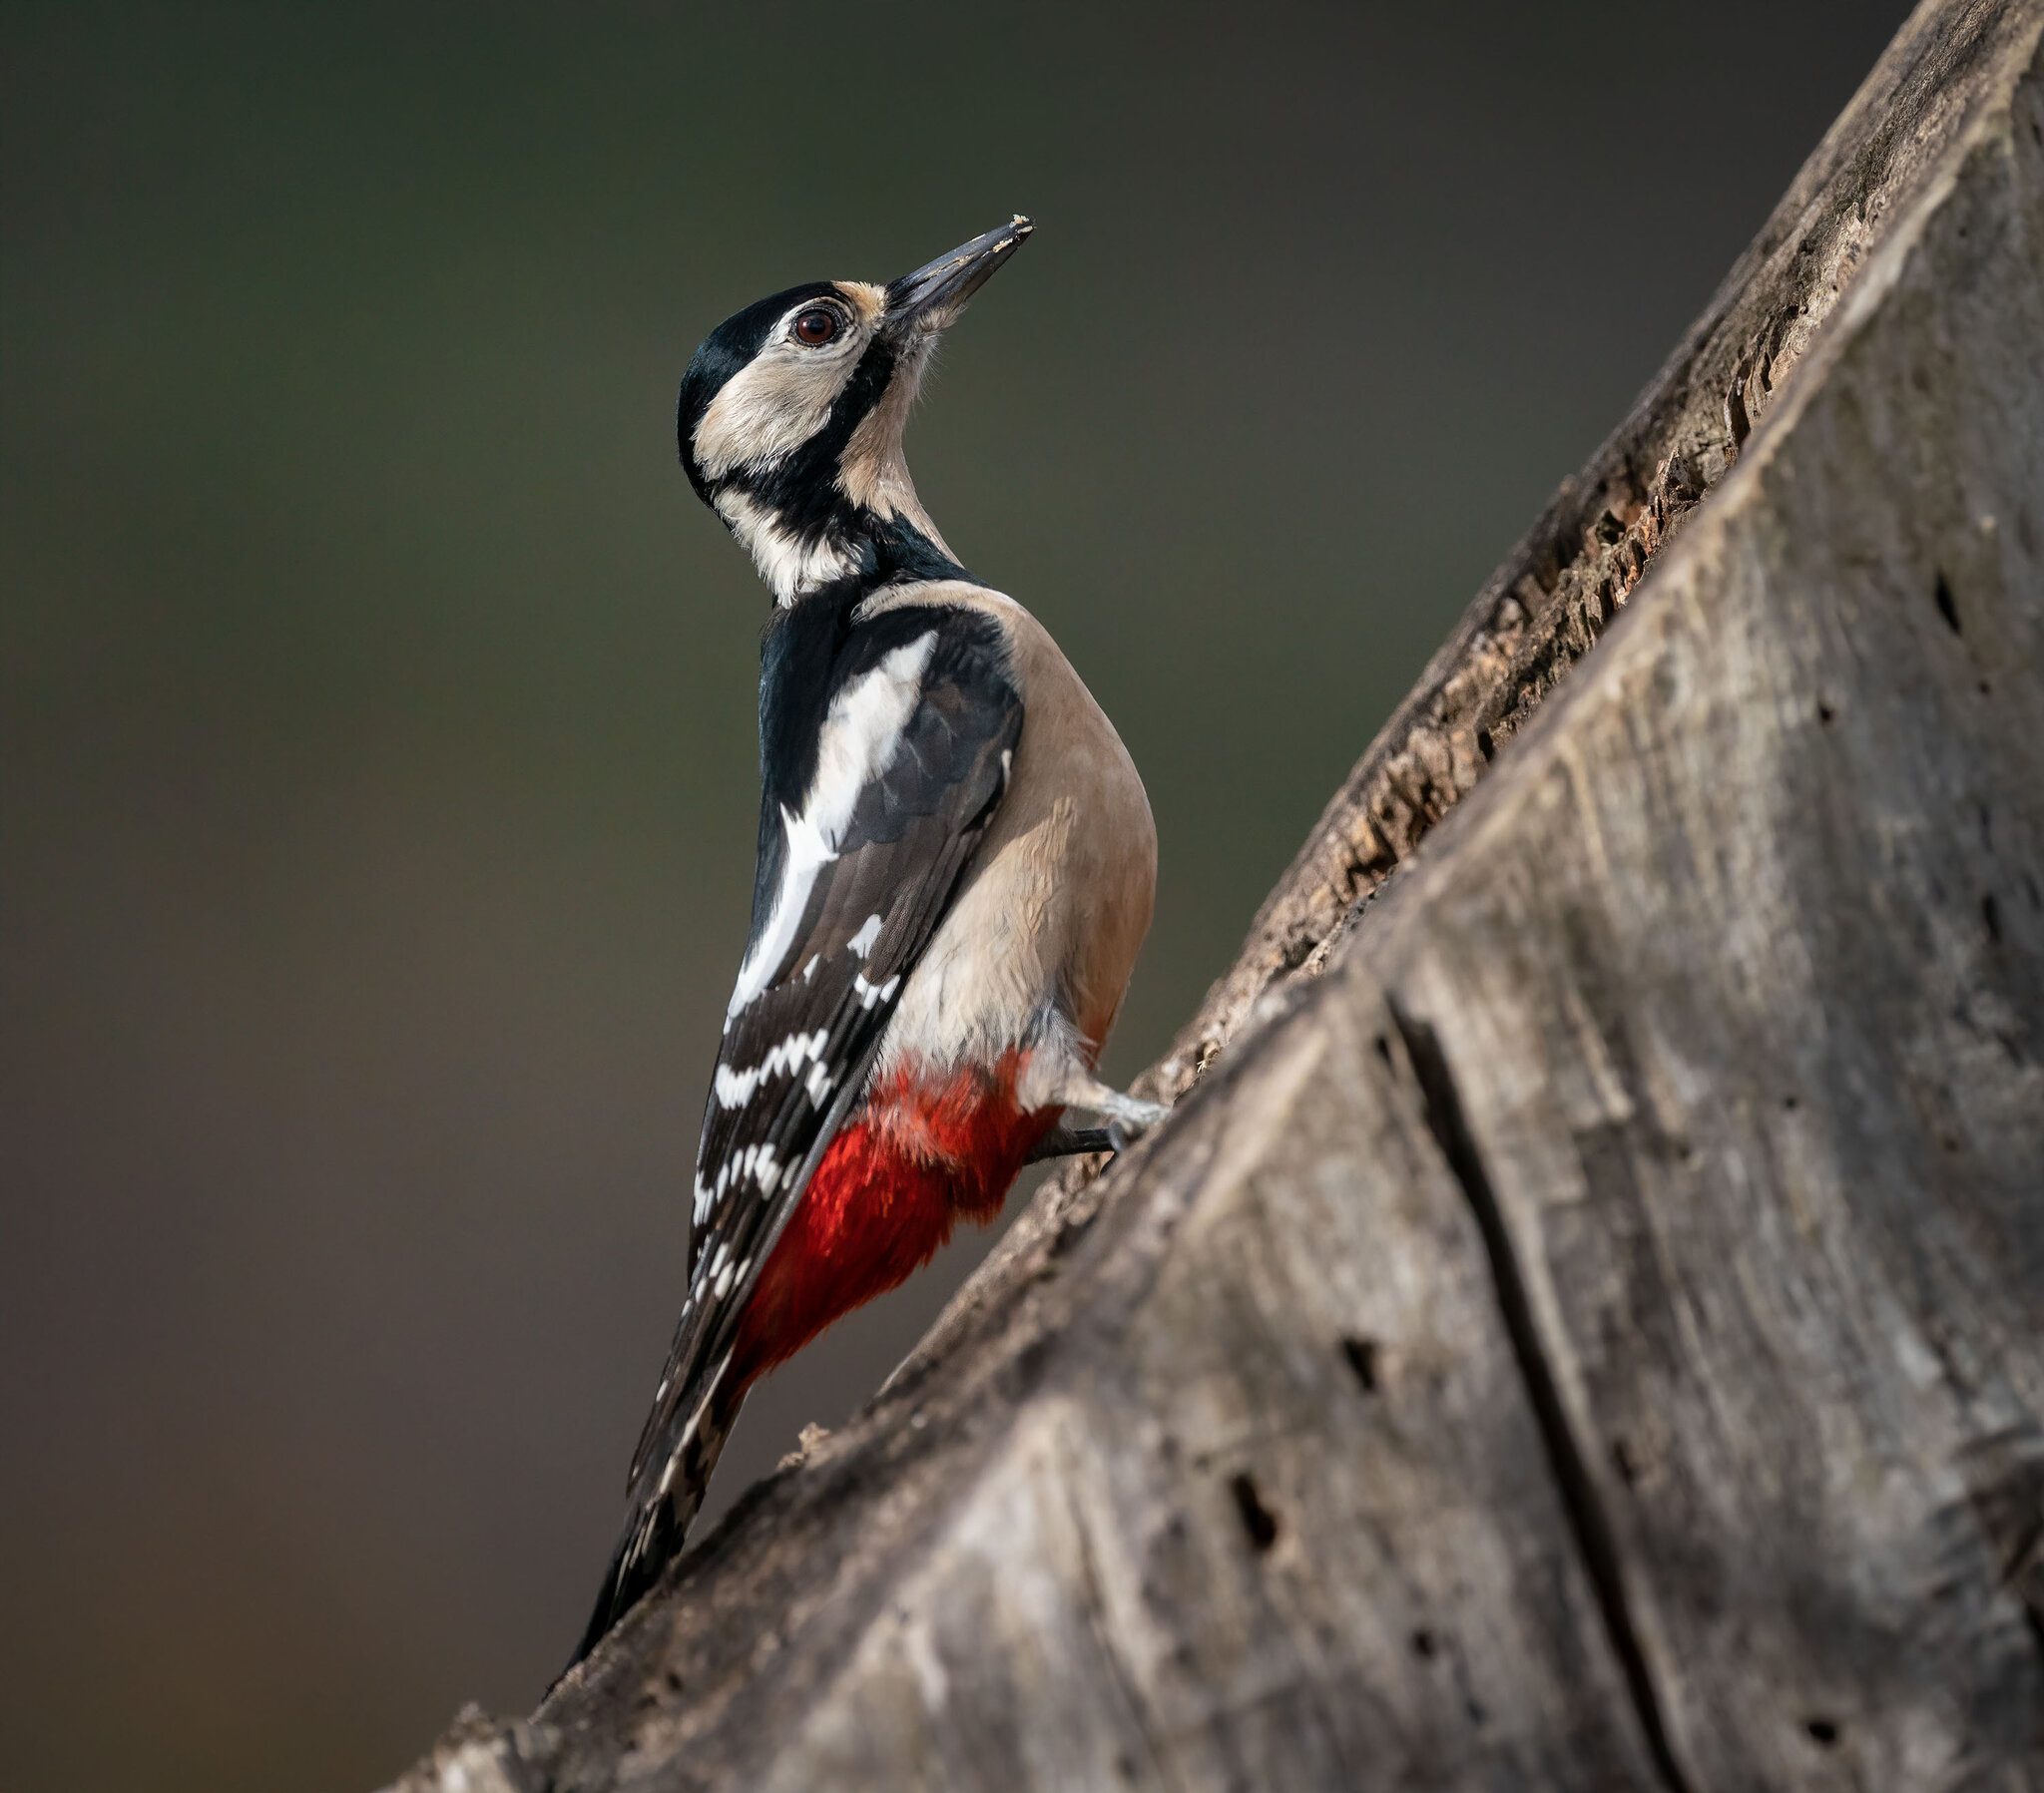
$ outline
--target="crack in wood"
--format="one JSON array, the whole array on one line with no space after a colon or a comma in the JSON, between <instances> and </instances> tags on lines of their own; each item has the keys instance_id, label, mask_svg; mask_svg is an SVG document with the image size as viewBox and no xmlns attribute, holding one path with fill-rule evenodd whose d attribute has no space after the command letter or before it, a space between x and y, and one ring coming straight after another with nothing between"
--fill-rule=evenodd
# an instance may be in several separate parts
<instances>
[{"instance_id":1,"label":"crack in wood","mask_svg":"<svg viewBox=\"0 0 2044 1793\"><path fill-rule=\"evenodd\" d=\"M1386 991L1386 1009L1398 1031L1421 1094L1426 1124L1475 1219L1490 1270L1505 1333L1539 1431L1571 1538L1595 1593L1603 1623L1656 1769L1668 1793L1691 1793L1689 1782L1675 1754L1658 1691L1634 1625L1613 1530L1568 1417L1535 1319L1508 1230L1478 1146L1468 1126L1450 1067L1433 1030Z\"/></svg>"}]
</instances>

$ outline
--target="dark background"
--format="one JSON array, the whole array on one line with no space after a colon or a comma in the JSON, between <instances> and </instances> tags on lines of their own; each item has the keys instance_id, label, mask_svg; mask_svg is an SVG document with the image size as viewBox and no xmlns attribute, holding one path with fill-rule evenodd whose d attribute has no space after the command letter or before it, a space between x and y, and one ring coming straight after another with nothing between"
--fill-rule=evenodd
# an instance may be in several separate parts
<instances>
[{"instance_id":1,"label":"dark background","mask_svg":"<svg viewBox=\"0 0 2044 1793\"><path fill-rule=\"evenodd\" d=\"M4 972L0 1072L0 1787L360 1790L397 1771L465 1698L525 1709L575 1638L613 1538L625 1468L681 1291L688 1165L749 897L755 807L753 684L765 594L674 468L672 390L695 340L740 303L809 276L886 277L1024 209L1040 232L960 326L909 442L923 497L967 563L1038 610L1116 718L1150 782L1164 845L1160 914L1109 1067L1123 1077L1155 1055L1216 973L1320 805L1489 569L1648 380L1879 51L1903 9L1883 4L1101 7L1069 14L838 3L819 7L8 8L4 65ZM979 1235L755 1397L713 1506L871 1392L983 1248Z\"/></svg>"}]
</instances>

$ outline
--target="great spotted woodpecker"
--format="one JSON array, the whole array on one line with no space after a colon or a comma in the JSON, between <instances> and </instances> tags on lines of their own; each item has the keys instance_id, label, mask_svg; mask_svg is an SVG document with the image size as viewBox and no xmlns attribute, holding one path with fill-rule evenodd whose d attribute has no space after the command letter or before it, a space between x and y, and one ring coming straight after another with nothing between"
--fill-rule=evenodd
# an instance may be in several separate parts
<instances>
[{"instance_id":1,"label":"great spotted woodpecker","mask_svg":"<svg viewBox=\"0 0 2044 1793\"><path fill-rule=\"evenodd\" d=\"M751 932L726 1019L695 1174L689 1293L628 1478L628 1519L577 1659L648 1589L680 1547L749 1386L824 1328L927 1261L959 1219L991 1220L1025 1159L1111 1143L1164 1112L1102 1084L1094 1070L1152 916L1157 844L1144 787L1117 733L1045 630L1025 609L965 571L920 505L901 453L904 424L939 334L1033 228L1021 217L884 287L848 280L799 285L750 305L714 331L694 356L679 393L680 457L695 489L751 553L776 604L765 638L760 702L763 796ZM1110 1120L1106 1132L1063 1127L1067 1107Z\"/></svg>"}]
</instances>

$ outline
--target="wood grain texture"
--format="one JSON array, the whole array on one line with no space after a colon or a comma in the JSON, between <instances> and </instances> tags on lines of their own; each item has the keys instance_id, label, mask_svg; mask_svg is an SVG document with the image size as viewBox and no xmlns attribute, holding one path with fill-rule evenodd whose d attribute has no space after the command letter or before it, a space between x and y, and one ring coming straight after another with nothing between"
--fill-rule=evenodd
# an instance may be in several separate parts
<instances>
[{"instance_id":1,"label":"wood grain texture","mask_svg":"<svg viewBox=\"0 0 2044 1793\"><path fill-rule=\"evenodd\" d=\"M1355 950L1383 971L1455 1113L1477 1197L1499 1214L1590 1496L1608 1520L1633 1621L1691 1785L1951 1786L2044 1769L2044 85L2033 75L1866 266L1845 310L1683 546L1514 757L1510 801L1474 806L1444 830L1439 855L1355 934Z\"/></svg>"},{"instance_id":2,"label":"wood grain texture","mask_svg":"<svg viewBox=\"0 0 2044 1793\"><path fill-rule=\"evenodd\" d=\"M404 1789L1281 1787L2044 1787L2044 0L1922 7L1594 476L1691 439L1753 340L1775 343L1680 506L1653 489L1525 599L1513 646L1466 623L1413 701L1445 728L1444 823L1359 917L1354 828L1389 760L1366 759L1202 1022L1201 1075L1174 1120L1101 1177L1051 1191L868 1412L754 1491L529 1722L466 1714ZM1577 614L1635 528L1654 535L1622 617L1559 687ZM1482 726L1497 757L1478 784L1452 742Z\"/></svg>"}]
</instances>

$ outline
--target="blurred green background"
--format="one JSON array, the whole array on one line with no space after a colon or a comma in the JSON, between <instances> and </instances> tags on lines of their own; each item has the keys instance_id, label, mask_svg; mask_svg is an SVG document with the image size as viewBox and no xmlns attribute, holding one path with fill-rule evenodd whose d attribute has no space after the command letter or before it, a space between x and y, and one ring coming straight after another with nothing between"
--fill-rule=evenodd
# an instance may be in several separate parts
<instances>
[{"instance_id":1,"label":"blurred green background","mask_svg":"<svg viewBox=\"0 0 2044 1793\"><path fill-rule=\"evenodd\" d=\"M1900 20L1900 3L1568 4L935 8L8 6L4 66L4 948L0 1787L366 1789L421 1751L463 1698L526 1708L573 1641L612 1542L626 1465L681 1290L687 1172L750 892L760 588L674 467L672 392L695 340L739 304L800 278L891 275L1022 209L1040 232L959 327L909 443L924 498L968 564L1039 610L1117 720L1150 782L1163 838L1163 899L1111 1063L1119 1077L1153 1057L1217 972L1323 801L1487 572L1672 347ZM757 1396L718 1485L720 1507L815 1421L836 1424L870 1393L986 1245L979 1235Z\"/></svg>"}]
</instances>

